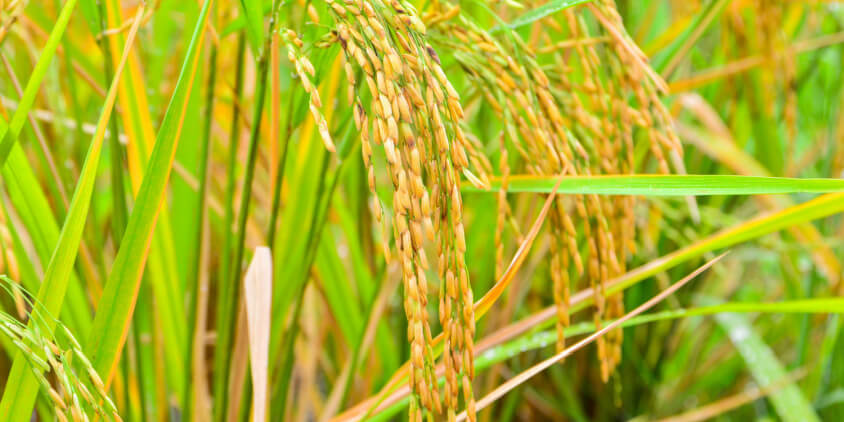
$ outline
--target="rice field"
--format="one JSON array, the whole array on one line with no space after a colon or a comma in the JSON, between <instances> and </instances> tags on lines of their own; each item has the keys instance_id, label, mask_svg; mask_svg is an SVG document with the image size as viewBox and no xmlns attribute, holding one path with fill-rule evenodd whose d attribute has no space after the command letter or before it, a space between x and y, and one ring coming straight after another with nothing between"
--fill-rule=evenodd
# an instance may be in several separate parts
<instances>
[{"instance_id":1,"label":"rice field","mask_svg":"<svg viewBox=\"0 0 844 422\"><path fill-rule=\"evenodd\" d=\"M265 421L338 422L365 421L833 421L844 420L844 220L844 9L838 1L736 0L542 0L420 1L406 0L0 0L0 421Z\"/></svg>"}]
</instances>

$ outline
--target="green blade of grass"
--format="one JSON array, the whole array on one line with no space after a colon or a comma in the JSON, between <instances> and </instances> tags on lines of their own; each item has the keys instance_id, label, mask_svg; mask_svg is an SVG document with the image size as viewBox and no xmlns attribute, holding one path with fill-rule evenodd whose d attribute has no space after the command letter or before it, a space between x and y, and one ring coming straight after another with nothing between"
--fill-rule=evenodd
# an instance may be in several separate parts
<instances>
[{"instance_id":1,"label":"green blade of grass","mask_svg":"<svg viewBox=\"0 0 844 422\"><path fill-rule=\"evenodd\" d=\"M374 275L370 271L364 257L365 250L361 248L349 248L349 258L352 262L352 266L355 277L355 283L359 296L359 305L362 318L366 318L366 310L372 307L378 293L383 287L383 283L377 283L378 276ZM377 329L376 340L382 365L389 370L393 370L399 366L401 357L396 344L391 341L390 332L385 321L380 321ZM344 233L347 242L351 239L359 239L361 235L358 223L347 204L341 203L343 205L335 206L332 212L336 213L339 225ZM340 253L335 247L334 254ZM335 199L335 204L339 203L339 199ZM353 172L346 172L353 175Z\"/></svg>"},{"instance_id":2,"label":"green blade of grass","mask_svg":"<svg viewBox=\"0 0 844 422\"><path fill-rule=\"evenodd\" d=\"M4 166L13 147L27 119L28 114L33 105L41 84L53 58L72 14L76 0L68 0L63 7L55 23L45 46L31 74L17 108L9 123L8 127L3 133L0 143L0 167Z\"/></svg>"},{"instance_id":3,"label":"green blade of grass","mask_svg":"<svg viewBox=\"0 0 844 422\"><path fill-rule=\"evenodd\" d=\"M123 154L119 139L118 118L110 120L111 174L111 182L113 191L112 228L115 243L120 244L128 216L128 211L123 179ZM107 28L105 4L99 0L98 8L94 10L94 16L97 22L92 24L89 11L84 14L93 32L98 25L100 31L105 32ZM104 54L103 67L106 84L111 79L112 67L112 61L110 44L105 38L101 38L98 42L100 49ZM83 11L92 7L92 0L83 0L81 4Z\"/></svg>"},{"instance_id":4,"label":"green blade of grass","mask_svg":"<svg viewBox=\"0 0 844 422\"><path fill-rule=\"evenodd\" d=\"M354 345L357 338L362 331L365 322L360 312L352 286L344 277L345 269L341 260L336 251L336 240L331 232L323 232L315 260L315 267L320 274L321 290L333 313L343 337L347 344Z\"/></svg>"},{"instance_id":5,"label":"green blade of grass","mask_svg":"<svg viewBox=\"0 0 844 422\"><path fill-rule=\"evenodd\" d=\"M738 244L790 227L844 211L844 194L836 193L825 195L803 204L790 207L784 210L748 221L714 234L632 270L610 282L606 290L606 295L616 294L653 276L706 253ZM571 314L584 309L594 303L591 290L582 292L583 300L575 301L576 295L572 296ZM546 327L555 315L555 307L551 307L534 316L536 327Z\"/></svg>"},{"instance_id":6,"label":"green blade of grass","mask_svg":"<svg viewBox=\"0 0 844 422\"><path fill-rule=\"evenodd\" d=\"M244 0L240 3L247 17L247 35L253 30L261 31L260 46L251 46L256 60L256 85L254 90L253 119L250 132L245 170L242 181L241 195L235 235L230 235L227 228L227 251L232 259L218 287L217 339L214 369L216 376L214 382L214 394L219 398L213 409L214 420L222 421L230 410L242 406L237 395L231 396L237 400L231 404L226 389L249 389L248 384L231 384L231 374L234 373L229 356L230 350L234 347L237 309L241 293L239 284L242 274L242 263L245 251L246 230L250 209L259 140L267 93L270 55L267 51L277 22L280 2L276 0L272 2L270 23L264 35L263 16L260 2ZM234 162L231 160L229 170L229 188L233 188ZM239 40L238 53L242 55L242 40ZM236 139L232 137L232 147L236 146ZM239 61L238 78L242 69Z\"/></svg>"},{"instance_id":7,"label":"green blade of grass","mask_svg":"<svg viewBox=\"0 0 844 422\"><path fill-rule=\"evenodd\" d=\"M240 114L241 110L239 104L243 90L246 43L245 36L240 32L237 41L235 79L233 91L231 126L229 134L228 159L227 167L226 188L224 196L224 211L223 222L224 232L223 237L220 268L221 274L228 275L232 257L232 246L234 242L234 234L232 228L234 224L234 211L236 179L236 173L240 132Z\"/></svg>"},{"instance_id":8,"label":"green blade of grass","mask_svg":"<svg viewBox=\"0 0 844 422\"><path fill-rule=\"evenodd\" d=\"M746 317L742 315L733 313L723 313L716 315L716 319L723 330L727 332L728 336L737 349L744 360L757 383L763 388L768 387L787 377L787 372L768 345L757 334ZM792 382L771 393L769 397L780 418L787 422L811 422L820 420L808 401L797 386Z\"/></svg>"},{"instance_id":9,"label":"green blade of grass","mask_svg":"<svg viewBox=\"0 0 844 422\"><path fill-rule=\"evenodd\" d=\"M755 176L770 176L770 172L766 169L755 159L741 148L731 138L707 132L702 129L685 124L677 123L677 127L682 137L707 155L720 162L726 167L736 174ZM811 224L804 224L791 227L789 231L803 244L812 245L808 248L812 253L813 259L829 280L831 285L836 285L840 283L841 271L838 259L830 248L821 241L821 235L817 228ZM789 196L760 196L755 198L764 206L770 209L785 208L794 204Z\"/></svg>"},{"instance_id":10,"label":"green blade of grass","mask_svg":"<svg viewBox=\"0 0 844 422\"><path fill-rule=\"evenodd\" d=\"M257 62L258 67L253 114L253 124L250 132L245 173L243 177L240 204L240 210L237 221L237 233L233 245L233 260L229 269L228 279L219 283L219 313L217 317L217 326L218 338L216 348L218 353L215 357L215 370L218 374L215 385L215 391L219 397L219 404L215 408L215 419L220 421L226 414L229 403L227 395L221 392L228 386L229 382L230 361L227 354L233 345L236 320L235 316L240 296L240 282L242 271L242 262L245 251L246 225L249 214L258 145L268 82L267 78L269 66L268 56L260 52Z\"/></svg>"},{"instance_id":11,"label":"green blade of grass","mask_svg":"<svg viewBox=\"0 0 844 422\"><path fill-rule=\"evenodd\" d=\"M633 195L640 196L696 196L719 195L746 195L800 193L828 193L844 191L844 180L839 179L766 177L727 175L626 175L624 176L575 176L562 178L558 193L563 194ZM509 176L507 192L521 192L550 193L558 180L557 176ZM491 188L487 190L479 189L465 183L461 189L465 192L497 192L500 188L501 180L496 178L491 180Z\"/></svg>"},{"instance_id":12,"label":"green blade of grass","mask_svg":"<svg viewBox=\"0 0 844 422\"><path fill-rule=\"evenodd\" d=\"M241 30L247 25L247 21L245 15L238 15L220 30L220 37L224 38L232 34L237 33ZM269 13L272 9L272 2L268 0L264 1L263 0L261 12L263 14Z\"/></svg>"},{"instance_id":13,"label":"green blade of grass","mask_svg":"<svg viewBox=\"0 0 844 422\"><path fill-rule=\"evenodd\" d=\"M253 53L257 57L263 53L264 41L263 9L261 0L240 0L239 2L242 11L245 17L246 29L246 33Z\"/></svg>"},{"instance_id":14,"label":"green blade of grass","mask_svg":"<svg viewBox=\"0 0 844 422\"><path fill-rule=\"evenodd\" d=\"M685 56L692 44L696 41L715 19L713 18L718 15L731 0L716 0L711 2L696 16L692 22L681 35L676 38L665 50L665 52L653 60L652 67L666 79L676 67L680 60Z\"/></svg>"},{"instance_id":15,"label":"green blade of grass","mask_svg":"<svg viewBox=\"0 0 844 422\"><path fill-rule=\"evenodd\" d=\"M196 233L196 249L192 254L187 280L188 284L187 295L188 304L187 309L187 321L196 321L199 294L202 282L203 262L203 242L204 234L203 226L206 218L207 188L209 176L208 166L211 140L211 125L212 119L208 117L203 128L203 134L200 153L199 184L198 202L195 216L199 229ZM190 382L194 376L202 376L194 373L193 356L202 356L200 346L192 340L186 354L187 368L192 368L186 373L185 392L182 400L185 420L191 420L190 417L193 405L195 383ZM207 115L212 115L215 99L216 71L218 50L216 46L212 46L208 61L210 68L208 77L205 104ZM195 337L196 324L189 324L187 338L191 340Z\"/></svg>"},{"instance_id":16,"label":"green blade of grass","mask_svg":"<svg viewBox=\"0 0 844 422\"><path fill-rule=\"evenodd\" d=\"M488 32L493 33L501 31L507 28L513 30L525 26L550 15L565 9L592 1L593 0L554 0L548 2L525 13L504 26L495 26Z\"/></svg>"},{"instance_id":17,"label":"green blade of grass","mask_svg":"<svg viewBox=\"0 0 844 422\"><path fill-rule=\"evenodd\" d=\"M94 0L80 0L80 9L85 20L92 34L97 35L101 30L99 23L100 19L98 9L98 3Z\"/></svg>"},{"instance_id":18,"label":"green blade of grass","mask_svg":"<svg viewBox=\"0 0 844 422\"><path fill-rule=\"evenodd\" d=\"M51 315L57 315L62 307L83 233L95 182L104 135L116 99L118 82L141 19L137 18L128 36L122 58L109 91L87 154L71 204L57 244L46 270L37 298L35 312ZM30 365L24 354L18 352L15 356L0 405L0 414L7 421L25 421L30 418L40 384L35 375L30 370ZM45 328L51 332L55 327L56 320L45 316ZM30 324L35 324L31 319Z\"/></svg>"},{"instance_id":19,"label":"green blade of grass","mask_svg":"<svg viewBox=\"0 0 844 422\"><path fill-rule=\"evenodd\" d=\"M87 345L88 354L94 367L106 382L111 380L128 330L130 318L134 308L147 254L154 231L156 219L163 199L181 129L182 121L197 67L201 43L204 39L209 10L212 0L205 0L184 59L177 83L156 138L156 142L119 250L105 286Z\"/></svg>"},{"instance_id":20,"label":"green blade of grass","mask_svg":"<svg viewBox=\"0 0 844 422\"><path fill-rule=\"evenodd\" d=\"M758 313L777 314L794 313L815 314L844 313L844 298L831 297L771 302L727 302L684 309L677 309L657 312L637 317L623 324L622 327L630 327L652 322L699 316L706 316L727 313ZM567 336L572 336L585 334L594 330L594 322L585 322L568 327L565 332ZM556 338L556 330L543 331L551 338Z\"/></svg>"},{"instance_id":21,"label":"green blade of grass","mask_svg":"<svg viewBox=\"0 0 844 422\"><path fill-rule=\"evenodd\" d=\"M153 313L168 323L156 326L164 341L164 362L167 385L177 396L181 396L185 371L184 358L187 347L186 334L187 330L183 303L184 287L176 264L182 256L175 252L185 250L177 248L173 238L170 203L164 200L158 214L146 264L148 268L145 274L146 280L151 284L152 302L137 301L138 305L154 308ZM155 142L156 133L152 122L158 119L154 114L160 102L155 92L148 92L149 80L156 80L155 75L149 76L150 67L157 69L156 61L147 60L142 64L140 55L131 55L127 64L126 74L121 83L118 99L121 112L122 127L129 141L126 147L129 177L134 195L139 192ZM108 19L108 26L112 28L120 27L130 21L123 16L123 8L119 0L104 0L104 13ZM199 13L199 5L192 4L184 18L194 23ZM111 34L107 39L113 52L118 49L116 44L123 34ZM182 138L189 136L193 125L185 123L179 127ZM180 121L190 120L191 103L189 99ZM185 197L171 187L171 194L181 200ZM172 206L180 203L174 199ZM180 142L180 147L186 147ZM162 10L158 9L156 15Z\"/></svg>"},{"instance_id":22,"label":"green blade of grass","mask_svg":"<svg viewBox=\"0 0 844 422\"><path fill-rule=\"evenodd\" d=\"M48 262L58 241L59 235L59 228L47 197L41 187L35 172L30 165L20 144L15 143L10 152L7 163L2 169L2 175L13 207L21 218L41 262ZM71 330L77 333L87 333L90 327L91 319L87 295L82 285L76 275L72 273L68 296L69 305L61 315L65 322ZM0 119L0 128L7 127L6 122ZM33 291L39 290L37 285L28 286Z\"/></svg>"}]
</instances>

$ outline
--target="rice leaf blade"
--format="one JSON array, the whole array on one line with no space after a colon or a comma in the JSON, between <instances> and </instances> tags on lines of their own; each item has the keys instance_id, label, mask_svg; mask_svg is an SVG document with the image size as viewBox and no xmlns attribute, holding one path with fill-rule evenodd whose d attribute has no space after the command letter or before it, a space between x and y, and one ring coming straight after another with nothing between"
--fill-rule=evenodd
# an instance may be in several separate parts
<instances>
[{"instance_id":1,"label":"rice leaf blade","mask_svg":"<svg viewBox=\"0 0 844 422\"><path fill-rule=\"evenodd\" d=\"M492 33L502 31L506 28L512 30L517 29L530 24L557 12L568 8L590 2L593 0L552 0L523 14L506 25L506 27L497 26L492 28L489 32Z\"/></svg>"},{"instance_id":2,"label":"rice leaf blade","mask_svg":"<svg viewBox=\"0 0 844 422\"><path fill-rule=\"evenodd\" d=\"M71 16L77 0L68 0L63 7L55 23L45 46L31 74L17 108L12 118L9 122L8 128L3 130L0 139L0 167L4 167L10 152L21 132L38 93L39 89L62 38Z\"/></svg>"},{"instance_id":3,"label":"rice leaf blade","mask_svg":"<svg viewBox=\"0 0 844 422\"><path fill-rule=\"evenodd\" d=\"M746 316L733 313L721 313L715 317L722 329L727 332L728 336L746 363L757 383L764 388L787 378L787 372L768 345L763 341L755 331ZM769 397L781 419L788 422L811 422L820 420L807 399L793 382L772 392Z\"/></svg>"},{"instance_id":4,"label":"rice leaf blade","mask_svg":"<svg viewBox=\"0 0 844 422\"><path fill-rule=\"evenodd\" d=\"M245 16L247 37L253 52L256 57L262 54L262 50L264 43L263 6L261 0L240 0L241 10Z\"/></svg>"},{"instance_id":5,"label":"rice leaf blade","mask_svg":"<svg viewBox=\"0 0 844 422\"><path fill-rule=\"evenodd\" d=\"M50 315L57 315L62 307L87 218L106 129L116 99L118 82L141 19L137 19L127 38L124 53L110 88L85 160L73 198L57 244L45 273L43 281L38 292L36 306L32 312L42 316L45 323L43 328L51 333L57 321ZM0 414L8 421L25 421L29 419L40 384L33 373L29 371L29 362L22 352L15 355L0 406ZM35 323L30 319L30 326Z\"/></svg>"},{"instance_id":6,"label":"rice leaf blade","mask_svg":"<svg viewBox=\"0 0 844 422\"><path fill-rule=\"evenodd\" d=\"M130 218L124 238L105 286L87 345L87 351L94 367L107 382L112 379L117 361L128 331L130 318L133 312L149 246L154 232L155 224L171 169L189 92L192 87L199 57L199 48L204 38L211 0L206 0L195 26L189 47L182 65L177 84L157 136L154 148Z\"/></svg>"},{"instance_id":7,"label":"rice leaf blade","mask_svg":"<svg viewBox=\"0 0 844 422\"><path fill-rule=\"evenodd\" d=\"M844 191L844 179L766 177L756 176L722 175L624 175L622 176L574 176L562 178L558 193L563 194L631 195L642 196L690 196L735 195L786 194L795 193L828 193ZM549 176L509 176L507 192L551 193L558 177ZM463 184L463 192L497 192L501 185L501 180L493 177L490 190L482 190L468 184Z\"/></svg>"}]
</instances>

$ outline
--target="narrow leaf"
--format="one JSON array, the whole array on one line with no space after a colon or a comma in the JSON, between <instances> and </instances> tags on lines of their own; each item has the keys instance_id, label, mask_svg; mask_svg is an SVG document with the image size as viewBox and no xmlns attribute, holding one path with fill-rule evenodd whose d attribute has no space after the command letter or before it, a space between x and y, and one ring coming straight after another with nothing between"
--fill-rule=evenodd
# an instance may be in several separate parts
<instances>
[{"instance_id":1,"label":"narrow leaf","mask_svg":"<svg viewBox=\"0 0 844 422\"><path fill-rule=\"evenodd\" d=\"M264 41L263 12L262 4L261 0L240 0L241 9L245 16L246 29L247 37L253 52L256 57L261 54L261 50Z\"/></svg>"},{"instance_id":2,"label":"narrow leaf","mask_svg":"<svg viewBox=\"0 0 844 422\"><path fill-rule=\"evenodd\" d=\"M100 33L99 26L99 14L95 0L80 0L80 8L83 16L90 29L92 34L96 35Z\"/></svg>"},{"instance_id":3,"label":"narrow leaf","mask_svg":"<svg viewBox=\"0 0 844 422\"><path fill-rule=\"evenodd\" d=\"M727 332L728 336L744 359L754 378L761 387L765 388L787 377L787 373L770 348L754 331L746 316L730 313L716 314L716 319L723 330ZM770 399L779 416L786 422L805 422L820 421L806 398L794 383L790 383L778 390L771 393Z\"/></svg>"},{"instance_id":4,"label":"narrow leaf","mask_svg":"<svg viewBox=\"0 0 844 422\"><path fill-rule=\"evenodd\" d=\"M840 179L763 177L751 176L720 175L626 175L622 176L571 176L563 178L557 193L564 194L633 195L640 196L696 196L719 195L746 195L800 193L828 193L844 191L844 180ZM508 181L508 192L518 192L550 193L558 180L557 176L509 176ZM497 192L500 188L501 180L496 178L491 180L491 188L487 190L479 189L469 184L464 184L462 188L464 192Z\"/></svg>"},{"instance_id":5,"label":"narrow leaf","mask_svg":"<svg viewBox=\"0 0 844 422\"><path fill-rule=\"evenodd\" d=\"M145 7L141 6L128 36L121 61L111 85L81 172L78 185L71 202L68 214L38 293L37 305L34 311L43 315L44 327L51 332L55 328L56 320L47 316L58 315L62 307L85 225L93 190L105 132L116 98L118 83L127 57L141 21L139 18ZM15 356L0 406L0 413L6 421L27 421L30 417L40 384L36 376L30 369L28 360L24 354L19 353ZM31 319L30 326L35 323Z\"/></svg>"},{"instance_id":6,"label":"narrow leaf","mask_svg":"<svg viewBox=\"0 0 844 422\"><path fill-rule=\"evenodd\" d=\"M553 0L531 10L515 19L506 25L506 28L515 29L528 25L536 21L555 13L574 6L590 2L591 0ZM495 26L488 32L492 33L502 31L505 27L499 26Z\"/></svg>"},{"instance_id":7,"label":"narrow leaf","mask_svg":"<svg viewBox=\"0 0 844 422\"><path fill-rule=\"evenodd\" d=\"M136 301L144 266L168 179L172 168L173 160L197 66L201 44L205 36L208 13L212 0L206 0L196 23L175 88L157 136L154 148L119 250L105 286L87 345L87 352L95 368L106 382L111 381L128 329L130 320Z\"/></svg>"},{"instance_id":8,"label":"narrow leaf","mask_svg":"<svg viewBox=\"0 0 844 422\"><path fill-rule=\"evenodd\" d=\"M707 4L700 13L696 15L692 23L665 49L665 53L657 57L653 62L652 68L666 78L669 77L672 72L680 61L702 34L721 12L731 0L716 0Z\"/></svg>"},{"instance_id":9,"label":"narrow leaf","mask_svg":"<svg viewBox=\"0 0 844 422\"><path fill-rule=\"evenodd\" d=\"M7 128L2 134L2 140L0 140L0 167L4 166L11 150L17 140L26 121L28 114L34 103L35 99L48 68L57 49L73 11L77 0L68 0L63 7L55 23L44 48L31 74L17 108Z\"/></svg>"}]
</instances>

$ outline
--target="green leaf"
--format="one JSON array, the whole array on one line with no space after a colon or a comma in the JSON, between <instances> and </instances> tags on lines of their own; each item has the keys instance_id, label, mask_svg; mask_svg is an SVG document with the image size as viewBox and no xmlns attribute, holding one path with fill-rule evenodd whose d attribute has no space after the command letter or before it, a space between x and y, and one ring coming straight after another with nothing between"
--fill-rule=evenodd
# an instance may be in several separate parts
<instances>
[{"instance_id":1,"label":"green leaf","mask_svg":"<svg viewBox=\"0 0 844 422\"><path fill-rule=\"evenodd\" d=\"M44 322L43 328L52 332L57 321L48 315L57 315L62 307L84 230L92 195L104 137L117 94L118 80L141 19L137 19L127 40L122 60L110 88L85 160L58 242L45 272L44 278L37 295L36 307L32 312L42 314ZM4 420L24 422L30 418L40 384L35 375L31 372L29 361L23 353L16 353L0 405L0 413ZM30 320L30 326L34 327L34 320Z\"/></svg>"},{"instance_id":2,"label":"green leaf","mask_svg":"<svg viewBox=\"0 0 844 422\"><path fill-rule=\"evenodd\" d=\"M633 195L640 196L686 196L775 194L794 193L827 193L844 191L844 179L810 179L724 175L624 175L622 176L564 176L557 193L564 194ZM507 192L521 192L550 193L558 180L559 176L510 176L508 180ZM501 185L501 180L497 178L491 181L491 188L487 190L479 189L465 183L461 189L465 192L497 192Z\"/></svg>"},{"instance_id":3,"label":"green leaf","mask_svg":"<svg viewBox=\"0 0 844 422\"><path fill-rule=\"evenodd\" d=\"M0 143L0 167L4 166L12 149L18 138L29 113L34 103L38 91L67 26L77 0L68 0L63 7L55 23L44 48L31 74L17 108L9 124L8 128L3 131Z\"/></svg>"},{"instance_id":4,"label":"green leaf","mask_svg":"<svg viewBox=\"0 0 844 422\"><path fill-rule=\"evenodd\" d=\"M700 13L696 15L693 21L665 50L665 52L653 60L652 66L655 71L665 77L670 76L664 73L671 73L679 61L692 45L702 34L721 12L731 0L715 0L708 3L707 5Z\"/></svg>"},{"instance_id":5,"label":"green leaf","mask_svg":"<svg viewBox=\"0 0 844 422\"><path fill-rule=\"evenodd\" d=\"M80 0L80 7L83 16L90 29L92 34L96 35L100 33L99 26L99 14L95 0Z\"/></svg>"},{"instance_id":6,"label":"green leaf","mask_svg":"<svg viewBox=\"0 0 844 422\"><path fill-rule=\"evenodd\" d=\"M153 313L162 320L170 322L158 326L164 341L164 366L167 373L167 387L179 397L184 389L184 359L187 341L186 334L187 330L183 302L180 298L184 298L183 285L176 264L179 258L174 245L170 205L164 200L158 214L146 264L145 280L150 283L154 304L138 301L136 305L154 307ZM147 86L159 86L162 80L156 76L161 70L160 61L170 62L169 53L145 57L143 68L136 56L130 57L126 74L121 83L119 102L123 111L120 116L131 147L126 149L130 178L136 194L142 182L144 174L155 140L154 118L152 111L158 109L158 105L167 99L160 100L154 91L148 91ZM122 16L120 0L105 0L101 6L103 15L109 14L108 25L118 27L129 21ZM164 38L166 43L172 43L174 34L166 27L154 26L162 19L160 14L174 11L168 6L155 10L156 21L152 23L156 37L145 41L158 45L162 32L172 36ZM191 130L194 125L190 124L192 106L189 99L181 120L182 139L191 135ZM196 22L202 4L189 4L184 16L185 22ZM108 37L113 51L117 49L116 41L122 36L118 34ZM193 33L186 31L185 48ZM170 195L178 195L180 192L171 185ZM113 165L114 169L123 169L122 159L119 164ZM125 229L127 218L121 226ZM180 143L179 148L185 148L184 144Z\"/></svg>"},{"instance_id":7,"label":"green leaf","mask_svg":"<svg viewBox=\"0 0 844 422\"><path fill-rule=\"evenodd\" d=\"M788 374L769 347L757 334L745 316L733 313L716 314L716 319L723 330L727 332L728 336L744 359L754 378L761 388L769 387L787 378ZM790 382L782 387L771 392L770 399L779 416L786 422L811 422L820 420L806 398L794 383Z\"/></svg>"},{"instance_id":8,"label":"green leaf","mask_svg":"<svg viewBox=\"0 0 844 422\"><path fill-rule=\"evenodd\" d=\"M492 33L501 31L506 28L511 29L516 29L534 22L562 10L578 5L590 2L591 0L553 0L529 11L515 19L504 27L500 26L493 27L489 32Z\"/></svg>"},{"instance_id":9,"label":"green leaf","mask_svg":"<svg viewBox=\"0 0 844 422\"><path fill-rule=\"evenodd\" d=\"M136 301L145 263L159 210L164 198L164 193L171 170L187 102L197 67L201 43L204 38L211 0L206 0L195 26L175 88L157 136L154 149L148 164L124 237L105 286L94 321L94 325L86 345L88 354L94 367L104 380L110 380L112 376L129 327L129 323Z\"/></svg>"},{"instance_id":10,"label":"green leaf","mask_svg":"<svg viewBox=\"0 0 844 422\"><path fill-rule=\"evenodd\" d=\"M245 16L246 30L247 36L254 55L258 57L262 52L264 40L263 9L261 0L240 0L241 10Z\"/></svg>"},{"instance_id":11,"label":"green leaf","mask_svg":"<svg viewBox=\"0 0 844 422\"><path fill-rule=\"evenodd\" d=\"M14 208L20 216L30 237L41 262L48 262L59 239L59 229L56 219L51 210L48 199L44 193L32 168L27 161L25 154L19 144L15 144L12 148L7 162L2 171L3 180L9 193L9 197ZM71 279L68 306L61 315L67 326L77 333L87 333L91 322L87 294L79 280L72 274ZM38 289L37 285L26 286L34 292ZM5 127L6 123L0 119L0 127Z\"/></svg>"},{"instance_id":12,"label":"green leaf","mask_svg":"<svg viewBox=\"0 0 844 422\"><path fill-rule=\"evenodd\" d=\"M326 230L321 237L315 261L315 266L322 276L322 290L326 300L330 305L331 311L335 318L345 341L349 345L354 345L357 338L362 331L365 323L353 290L342 262L336 251L337 243L332 233Z\"/></svg>"},{"instance_id":13,"label":"green leaf","mask_svg":"<svg viewBox=\"0 0 844 422\"><path fill-rule=\"evenodd\" d=\"M222 38L226 37L243 29L246 24L246 20L243 15L239 15L226 25L223 28L220 32L220 37ZM264 14L269 13L272 9L272 0L264 0L262 4L262 13Z\"/></svg>"}]
</instances>

